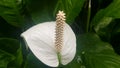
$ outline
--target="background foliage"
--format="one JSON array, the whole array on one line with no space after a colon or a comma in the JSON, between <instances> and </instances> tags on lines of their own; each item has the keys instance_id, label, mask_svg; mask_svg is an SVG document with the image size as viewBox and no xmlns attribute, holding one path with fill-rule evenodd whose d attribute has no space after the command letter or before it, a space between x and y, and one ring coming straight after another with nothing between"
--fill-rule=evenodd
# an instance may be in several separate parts
<instances>
[{"instance_id":1,"label":"background foliage","mask_svg":"<svg viewBox=\"0 0 120 68\"><path fill-rule=\"evenodd\" d=\"M51 68L45 65L41 62L32 54L30 50L27 49L24 43L24 42L20 36L21 33L32 26L36 24L41 23L47 21L55 21L55 17L58 10L63 10L66 14L67 18L66 21L72 28L76 35L77 41L77 52L75 57L73 61L67 65L60 68L119 68L120 66L120 0L0 0L0 68L49 68Z\"/></svg>"}]
</instances>

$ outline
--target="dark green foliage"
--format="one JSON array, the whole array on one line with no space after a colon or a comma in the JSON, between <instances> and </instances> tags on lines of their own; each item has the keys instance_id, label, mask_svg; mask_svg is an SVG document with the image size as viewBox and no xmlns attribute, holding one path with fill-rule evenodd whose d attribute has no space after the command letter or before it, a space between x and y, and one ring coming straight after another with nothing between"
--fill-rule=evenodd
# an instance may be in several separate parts
<instances>
[{"instance_id":1,"label":"dark green foliage","mask_svg":"<svg viewBox=\"0 0 120 68\"><path fill-rule=\"evenodd\" d=\"M9 38L0 38L0 54L1 58L0 56L1 60L0 59L1 62L0 63L5 65L4 66L3 68L8 68L6 67L10 68L15 67L20 68L22 64L23 58L22 60L22 56L21 47L19 41L15 39ZM1 64L0 66L2 66Z\"/></svg>"}]
</instances>

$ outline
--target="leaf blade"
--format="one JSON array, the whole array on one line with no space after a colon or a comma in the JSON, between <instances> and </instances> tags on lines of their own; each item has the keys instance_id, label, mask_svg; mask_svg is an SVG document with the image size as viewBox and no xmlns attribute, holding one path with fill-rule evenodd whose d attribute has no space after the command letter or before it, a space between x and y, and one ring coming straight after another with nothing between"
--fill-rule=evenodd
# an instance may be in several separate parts
<instances>
[{"instance_id":1,"label":"leaf blade","mask_svg":"<svg viewBox=\"0 0 120 68\"><path fill-rule=\"evenodd\" d=\"M2 17L10 24L17 27L22 27L23 23L23 19L20 13L16 0L8 0L10 1L6 0L1 0L0 3L0 13L1 11L0 16Z\"/></svg>"},{"instance_id":2,"label":"leaf blade","mask_svg":"<svg viewBox=\"0 0 120 68\"><path fill-rule=\"evenodd\" d=\"M80 48L78 48L80 52L79 55L82 57L83 63L87 68L111 68L111 67L115 68L119 68L120 64L119 66L120 62L120 56L119 56L115 53L113 49L110 45L109 43L103 42L101 41L99 37L95 34L88 33L88 34L83 35L79 36L78 41L79 39L78 44L79 44L78 47Z\"/></svg>"}]
</instances>

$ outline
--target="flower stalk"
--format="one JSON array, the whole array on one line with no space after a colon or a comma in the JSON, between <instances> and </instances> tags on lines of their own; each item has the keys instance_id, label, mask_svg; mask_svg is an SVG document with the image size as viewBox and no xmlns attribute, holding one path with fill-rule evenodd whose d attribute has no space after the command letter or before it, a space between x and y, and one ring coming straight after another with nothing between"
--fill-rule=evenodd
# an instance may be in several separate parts
<instances>
[{"instance_id":1,"label":"flower stalk","mask_svg":"<svg viewBox=\"0 0 120 68\"><path fill-rule=\"evenodd\" d=\"M55 47L57 52L59 63L61 63L61 54L60 54L63 44L63 34L64 30L65 18L65 13L63 11L59 11L56 18L56 26L55 31L56 29L55 34Z\"/></svg>"},{"instance_id":2,"label":"flower stalk","mask_svg":"<svg viewBox=\"0 0 120 68\"><path fill-rule=\"evenodd\" d=\"M91 0L89 0L88 3L88 10L87 21L86 28L86 32L90 31L89 30L90 19L91 13Z\"/></svg>"}]
</instances>

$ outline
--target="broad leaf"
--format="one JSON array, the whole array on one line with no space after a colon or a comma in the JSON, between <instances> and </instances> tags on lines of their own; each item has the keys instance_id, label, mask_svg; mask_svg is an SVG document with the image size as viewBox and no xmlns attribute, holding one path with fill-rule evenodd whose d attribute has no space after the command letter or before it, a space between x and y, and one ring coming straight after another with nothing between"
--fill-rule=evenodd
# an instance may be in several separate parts
<instances>
[{"instance_id":1,"label":"broad leaf","mask_svg":"<svg viewBox=\"0 0 120 68\"><path fill-rule=\"evenodd\" d=\"M114 22L110 22L113 20L117 18L120 18L120 11L119 13L120 9L120 0L113 0L113 1L109 6L104 9L102 9L99 11L98 12L95 16L92 21L92 24L91 24L94 29L100 36L104 36L105 38L104 34L107 32L105 30L107 26L111 23L115 23ZM113 29L108 29L111 30ZM113 24L113 26L114 26L114 25ZM107 34L106 33L106 35L107 35Z\"/></svg>"},{"instance_id":2,"label":"broad leaf","mask_svg":"<svg viewBox=\"0 0 120 68\"><path fill-rule=\"evenodd\" d=\"M75 18L80 12L81 8L82 8L85 1L86 0L32 0L28 2L27 6L29 11L31 15L33 20L34 20L35 23L39 23L47 21L51 21L55 20L56 14L58 11L59 10L63 10L66 14L67 18L66 16L67 20L67 23L69 23L73 22Z\"/></svg>"},{"instance_id":3,"label":"broad leaf","mask_svg":"<svg viewBox=\"0 0 120 68\"><path fill-rule=\"evenodd\" d=\"M19 47L20 44L18 40L9 38L0 38L0 49L1 49L12 54L15 54L17 50L20 46Z\"/></svg>"},{"instance_id":4,"label":"broad leaf","mask_svg":"<svg viewBox=\"0 0 120 68\"><path fill-rule=\"evenodd\" d=\"M27 61L26 59L25 67L23 68L50 68L50 67L45 65L41 62L30 52L27 56Z\"/></svg>"},{"instance_id":5,"label":"broad leaf","mask_svg":"<svg viewBox=\"0 0 120 68\"><path fill-rule=\"evenodd\" d=\"M0 38L0 49L3 50L3 51L8 53L16 57L15 58L11 63L9 63L10 68L11 67L15 67L19 68L20 65L21 67L22 61L22 56L20 44L18 40L9 38Z\"/></svg>"},{"instance_id":6,"label":"broad leaf","mask_svg":"<svg viewBox=\"0 0 120 68\"><path fill-rule=\"evenodd\" d=\"M78 49L80 52L79 54L82 58L83 64L84 64L86 68L119 68L120 66L120 56L117 55L114 51L109 43L103 42L102 42L96 34L90 33L89 34L85 34L78 37Z\"/></svg>"},{"instance_id":7,"label":"broad leaf","mask_svg":"<svg viewBox=\"0 0 120 68\"><path fill-rule=\"evenodd\" d=\"M119 19L115 25L115 27L113 31L113 34L117 34L120 33L120 21Z\"/></svg>"},{"instance_id":8,"label":"broad leaf","mask_svg":"<svg viewBox=\"0 0 120 68\"><path fill-rule=\"evenodd\" d=\"M30 13L35 24L47 21L51 21L55 20L55 16L53 19L53 12L55 11L53 11L55 7L55 5L57 1L58 0L27 0L27 7Z\"/></svg>"},{"instance_id":9,"label":"broad leaf","mask_svg":"<svg viewBox=\"0 0 120 68\"><path fill-rule=\"evenodd\" d=\"M111 38L111 42L116 52L120 55L120 23L118 22L115 27L112 33Z\"/></svg>"},{"instance_id":10,"label":"broad leaf","mask_svg":"<svg viewBox=\"0 0 120 68\"><path fill-rule=\"evenodd\" d=\"M20 68L21 68L23 60L22 49L20 46L19 49L18 48L15 54L15 58L16 56L15 60L13 60L10 64L9 62L9 67L12 68L17 68L15 67Z\"/></svg>"},{"instance_id":11,"label":"broad leaf","mask_svg":"<svg viewBox=\"0 0 120 68\"><path fill-rule=\"evenodd\" d=\"M62 10L66 13L66 17L67 23L72 23L74 20L77 15L78 17L78 15L80 12L82 8L85 1L86 0L58 0L57 4L55 8L55 10L56 14L58 10Z\"/></svg>"},{"instance_id":12,"label":"broad leaf","mask_svg":"<svg viewBox=\"0 0 120 68\"><path fill-rule=\"evenodd\" d=\"M65 68L81 68L84 67L82 68L86 67L82 64L82 60L80 55L78 54L80 53L77 53L74 59L75 60L71 60L73 61L65 66L62 67ZM79 51L78 49L77 51Z\"/></svg>"},{"instance_id":13,"label":"broad leaf","mask_svg":"<svg viewBox=\"0 0 120 68\"><path fill-rule=\"evenodd\" d=\"M10 62L16 58L12 55L8 53L3 51L3 50L0 49L0 68L7 68L9 62Z\"/></svg>"},{"instance_id":14,"label":"broad leaf","mask_svg":"<svg viewBox=\"0 0 120 68\"><path fill-rule=\"evenodd\" d=\"M23 23L23 20L21 15L20 14L19 8L18 7L18 3L20 3L19 0L17 4L17 0L0 0L0 16L2 17L10 24L17 27L22 27Z\"/></svg>"}]
</instances>

